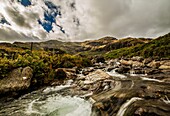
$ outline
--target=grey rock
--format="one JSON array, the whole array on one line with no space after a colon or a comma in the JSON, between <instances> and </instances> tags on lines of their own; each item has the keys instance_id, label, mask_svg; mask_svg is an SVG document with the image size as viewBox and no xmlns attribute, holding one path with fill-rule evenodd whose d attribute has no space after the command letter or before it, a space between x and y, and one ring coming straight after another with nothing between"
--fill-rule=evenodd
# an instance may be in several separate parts
<instances>
[{"instance_id":1,"label":"grey rock","mask_svg":"<svg viewBox=\"0 0 170 116\"><path fill-rule=\"evenodd\" d=\"M9 92L13 92L28 89L30 87L31 81L33 75L33 71L30 67L27 67L23 68L19 68L15 69L10 73L8 77L4 78L1 80L0 81L0 94L3 94Z\"/></svg>"}]
</instances>

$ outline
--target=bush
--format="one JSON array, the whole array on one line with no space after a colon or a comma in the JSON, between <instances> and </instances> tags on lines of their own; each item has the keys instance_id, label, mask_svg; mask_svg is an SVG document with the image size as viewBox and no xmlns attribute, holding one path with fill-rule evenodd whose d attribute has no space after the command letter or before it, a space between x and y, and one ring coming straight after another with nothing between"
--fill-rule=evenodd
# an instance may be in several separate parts
<instances>
[{"instance_id":1,"label":"bush","mask_svg":"<svg viewBox=\"0 0 170 116\"><path fill-rule=\"evenodd\" d=\"M76 66L79 67L91 66L91 62L89 59L85 58L83 58L77 55L61 54L52 55L50 52L42 51L32 51L32 52L29 50L18 50L18 51L14 49L14 50L6 48L3 48L5 52L3 53L7 55L15 52L15 57L11 58L12 57L5 57L5 56L0 58L0 78L2 78L7 77L10 71L16 68L30 66L33 70L33 74L38 83L43 83L43 80L45 80L45 78L50 78L50 79L55 78L56 78L56 75L54 74L54 70L58 68L71 68ZM47 80L49 79L46 79Z\"/></svg>"}]
</instances>

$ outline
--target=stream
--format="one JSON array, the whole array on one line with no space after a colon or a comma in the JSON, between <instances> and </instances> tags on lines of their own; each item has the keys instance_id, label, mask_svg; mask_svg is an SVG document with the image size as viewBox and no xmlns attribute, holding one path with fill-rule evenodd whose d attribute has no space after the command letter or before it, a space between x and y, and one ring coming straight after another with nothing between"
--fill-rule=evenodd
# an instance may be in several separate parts
<instances>
[{"instance_id":1,"label":"stream","mask_svg":"<svg viewBox=\"0 0 170 116\"><path fill-rule=\"evenodd\" d=\"M102 115L103 116L112 114L114 116L124 116L128 115L127 112L133 112L132 108L138 110L134 113L140 113L146 111L144 110L138 109L135 107L140 107L144 109L148 110L148 112L152 112L151 107L156 106L154 111L157 110L156 113L165 114L165 116L168 114L169 110L170 103L168 95L169 95L169 83L167 83L162 80L148 78L147 75L135 74L131 74L129 76L115 72L115 68L109 72L105 70L97 70L90 73L86 76L79 74L79 79L75 80L68 80L65 85L56 86L43 88L24 95L17 99L13 101L9 101L5 103L0 103L0 116L92 116L98 116ZM168 94L164 93L166 89ZM161 112L167 110L167 113ZM156 102L155 99L159 99ZM82 93L84 94L79 94L79 92ZM89 98L91 99L86 99L86 97ZM105 107L105 102L107 104Z\"/></svg>"},{"instance_id":2,"label":"stream","mask_svg":"<svg viewBox=\"0 0 170 116\"><path fill-rule=\"evenodd\" d=\"M6 103L2 106L1 107L0 112L0 116L81 116L90 116L92 104L89 102L77 96L63 96L56 92L67 87L69 86L67 85L63 86L59 86L53 87L48 87L48 88L36 91L33 92L25 95L14 101L7 103Z\"/></svg>"}]
</instances>

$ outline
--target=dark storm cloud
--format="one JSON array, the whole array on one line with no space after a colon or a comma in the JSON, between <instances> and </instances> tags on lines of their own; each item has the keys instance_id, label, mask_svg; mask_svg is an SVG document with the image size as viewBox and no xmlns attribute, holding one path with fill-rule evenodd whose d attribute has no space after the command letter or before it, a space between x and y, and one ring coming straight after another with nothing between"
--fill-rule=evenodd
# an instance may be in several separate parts
<instances>
[{"instance_id":1,"label":"dark storm cloud","mask_svg":"<svg viewBox=\"0 0 170 116\"><path fill-rule=\"evenodd\" d=\"M10 17L12 18L13 22L15 22L18 26L27 28L31 28L30 24L27 22L26 23L27 19L21 14L19 13L21 12L19 12L8 7L7 6L6 10ZM29 20L29 19L28 18L28 20Z\"/></svg>"}]
</instances>

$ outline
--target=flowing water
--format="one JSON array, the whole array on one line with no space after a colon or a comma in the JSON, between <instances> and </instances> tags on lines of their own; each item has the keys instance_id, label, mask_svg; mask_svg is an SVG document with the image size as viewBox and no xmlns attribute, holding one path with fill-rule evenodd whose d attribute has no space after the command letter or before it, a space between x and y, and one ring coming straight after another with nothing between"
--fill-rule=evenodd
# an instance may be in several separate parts
<instances>
[{"instance_id":1,"label":"flowing water","mask_svg":"<svg viewBox=\"0 0 170 116\"><path fill-rule=\"evenodd\" d=\"M110 72L106 72L111 76L118 77L121 79L124 79L128 77L122 74L120 74L115 71L117 69L113 69L115 70L111 70Z\"/></svg>"},{"instance_id":2,"label":"flowing water","mask_svg":"<svg viewBox=\"0 0 170 116\"><path fill-rule=\"evenodd\" d=\"M92 104L89 102L79 97L75 96L64 96L60 95L57 91L68 87L68 85L65 86L49 87L44 90L40 90L30 93L19 98L19 99L12 102L6 103L3 106L1 103L0 108L0 116L90 116Z\"/></svg>"},{"instance_id":3,"label":"flowing water","mask_svg":"<svg viewBox=\"0 0 170 116\"><path fill-rule=\"evenodd\" d=\"M93 99L88 101L81 98L84 98L93 94L93 92L92 91L88 93L81 96L76 96L70 95L65 91L62 90L70 90L70 88L76 86L73 84L73 80L69 80L66 85L62 85L53 87L48 87L44 89L41 89L25 95L16 100L5 103L4 104L0 103L0 116L88 116L92 115L96 116L96 112L92 112L92 103L96 103ZM123 116L127 109L131 104L135 102L144 99L137 97L132 97L132 98L128 100L123 104L120 107L118 111L116 116ZM128 87L126 82L126 87L120 80L114 82L115 85L111 92L120 90L123 87L132 89L133 88L135 84L133 80L128 80L130 83ZM122 74L117 73L114 68L114 70L107 72L110 76L117 77L121 79L121 80L125 80L129 78L128 77ZM147 78L147 76L145 75L136 74L130 76L136 76L140 77L141 80L146 81L160 82L160 83L164 82L162 80ZM164 103L169 104L170 102L169 98L166 96L167 97L161 99ZM104 88L104 90L107 89L108 88Z\"/></svg>"},{"instance_id":4,"label":"flowing water","mask_svg":"<svg viewBox=\"0 0 170 116\"><path fill-rule=\"evenodd\" d=\"M134 97L132 98L131 99L126 101L120 108L116 116L123 116L125 112L129 105L138 100L142 100L142 98Z\"/></svg>"}]
</instances>

